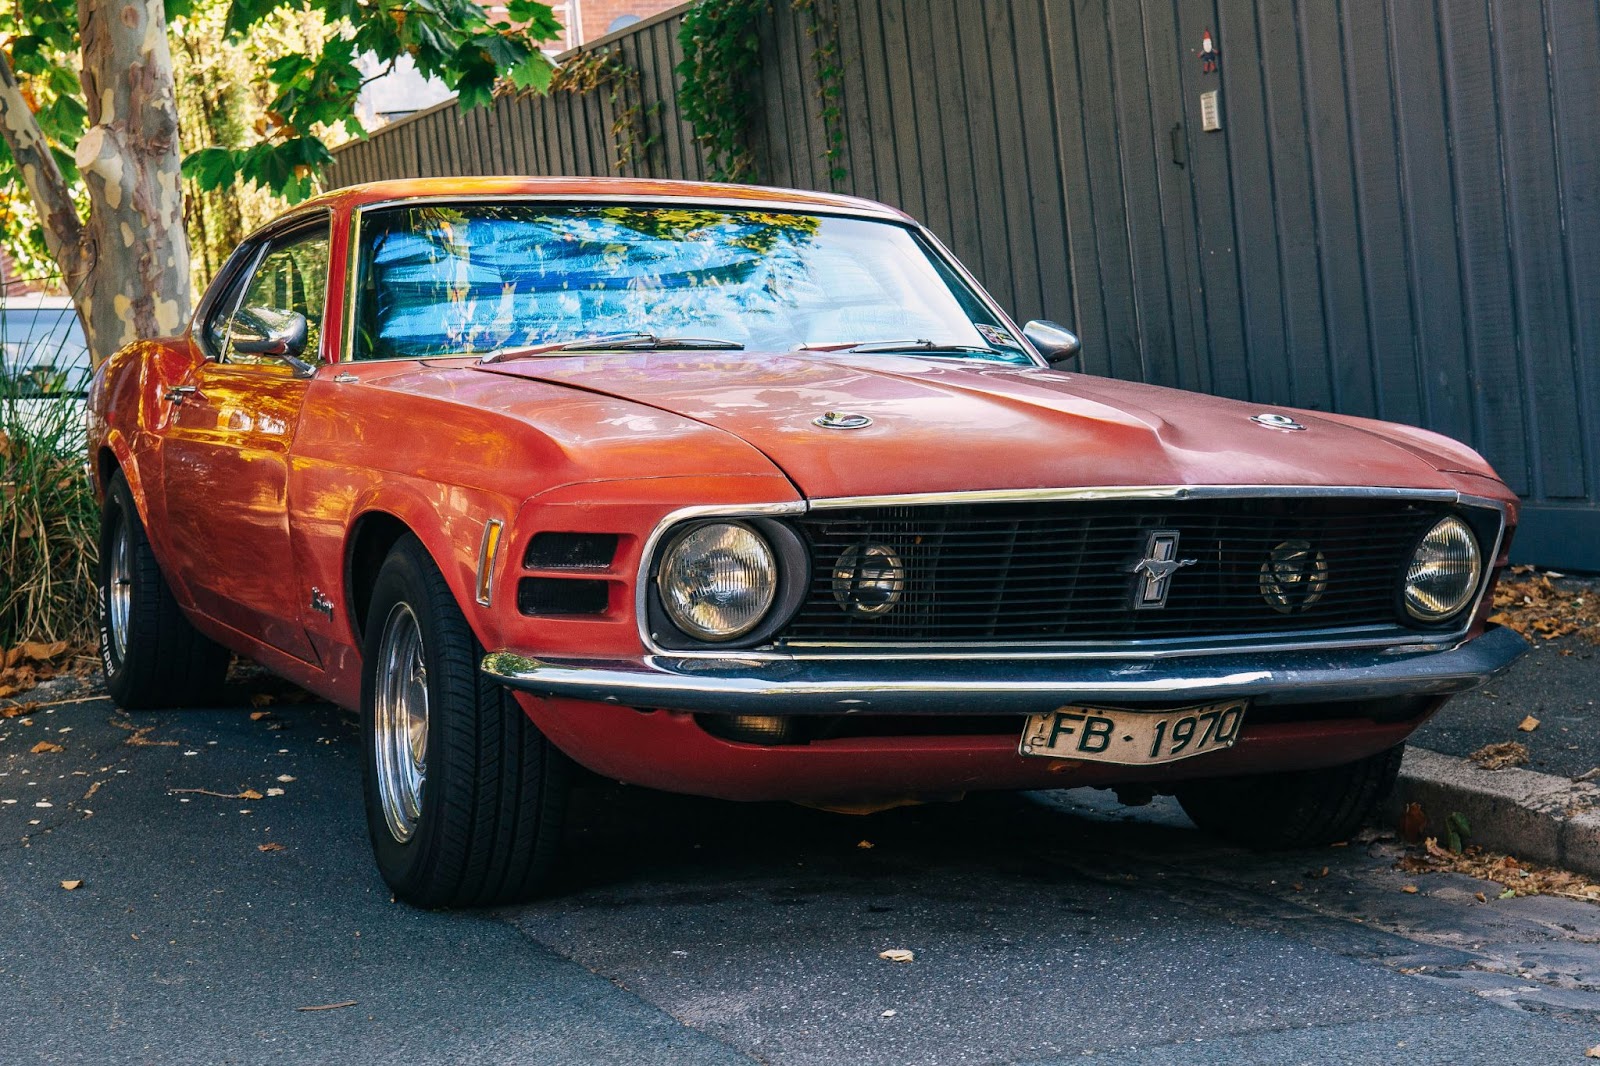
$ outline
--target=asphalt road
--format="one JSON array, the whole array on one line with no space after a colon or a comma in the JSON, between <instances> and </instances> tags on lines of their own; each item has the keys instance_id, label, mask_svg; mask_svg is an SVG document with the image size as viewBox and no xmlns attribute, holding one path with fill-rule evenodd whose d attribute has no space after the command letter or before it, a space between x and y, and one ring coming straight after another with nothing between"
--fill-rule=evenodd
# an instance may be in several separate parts
<instances>
[{"instance_id":1,"label":"asphalt road","mask_svg":"<svg viewBox=\"0 0 1600 1066\"><path fill-rule=\"evenodd\" d=\"M1556 641L1541 641L1501 677L1479 689L1452 700L1414 736L1413 743L1442 753L1464 757L1488 744L1517 740L1529 749L1528 769L1573 778L1600 767L1600 646L1583 636L1569 636ZM1540 721L1537 728L1529 732L1520 731L1518 724L1531 715Z\"/></svg>"},{"instance_id":2,"label":"asphalt road","mask_svg":"<svg viewBox=\"0 0 1600 1066\"><path fill-rule=\"evenodd\" d=\"M1197 833L1169 803L1125 812L1096 793L992 797L855 819L787 806L740 806L591 784L578 795L565 882L553 899L493 913L423 913L392 901L368 859L351 722L325 705L275 706L257 721L245 709L127 716L101 700L47 708L0 725L0 1063L828 1063L1350 1063L1577 1063L1600 1038L1600 907L1557 899L1475 900L1481 884L1451 874L1412 878L1393 870L1396 848L1381 841L1265 859L1223 847ZM888 947L914 951L909 964L879 959Z\"/></svg>"}]
</instances>

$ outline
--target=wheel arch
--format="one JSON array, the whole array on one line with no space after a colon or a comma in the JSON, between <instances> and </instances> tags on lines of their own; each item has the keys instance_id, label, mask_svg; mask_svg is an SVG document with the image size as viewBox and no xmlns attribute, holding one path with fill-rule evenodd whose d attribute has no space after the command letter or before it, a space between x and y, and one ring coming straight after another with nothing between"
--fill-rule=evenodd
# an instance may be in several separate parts
<instances>
[{"instance_id":1,"label":"wheel arch","mask_svg":"<svg viewBox=\"0 0 1600 1066\"><path fill-rule=\"evenodd\" d=\"M406 535L421 536L402 518L386 510L369 510L356 518L348 537L344 564L346 609L358 646L363 644L369 606L379 570L396 543Z\"/></svg>"}]
</instances>

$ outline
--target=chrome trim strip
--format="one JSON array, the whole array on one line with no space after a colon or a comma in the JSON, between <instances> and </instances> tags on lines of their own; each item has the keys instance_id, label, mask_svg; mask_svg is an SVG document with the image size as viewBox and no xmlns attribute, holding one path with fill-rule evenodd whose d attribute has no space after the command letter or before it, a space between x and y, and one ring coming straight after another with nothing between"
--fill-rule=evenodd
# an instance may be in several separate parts
<instances>
[{"instance_id":1,"label":"chrome trim strip","mask_svg":"<svg viewBox=\"0 0 1600 1066\"><path fill-rule=\"evenodd\" d=\"M992 490L822 498L787 503L688 507L668 513L651 532L642 549L635 599L637 629L646 652L681 659L726 659L732 656L751 661L797 661L828 658L922 659L993 658L1126 658L1149 659L1308 650L1383 647L1426 651L1463 639L1487 592L1494 564L1505 542L1507 503L1447 489L1350 486L1207 485L1203 486L1109 486ZM1323 637L1293 641L1292 634L1274 642L1268 634L1249 634L1235 643L1212 639L1205 648L1175 640L1108 642L1014 642L987 644L871 645L872 653L853 650L863 645L806 643L786 647L784 651L749 649L678 650L661 647L648 632L646 602L648 571L659 540L673 524L691 518L791 514L869 506L913 506L960 503L1257 498L1265 497L1406 499L1487 508L1501 513L1493 552L1487 555L1479 590L1459 629L1446 632L1389 632L1387 636L1347 639L1357 633L1372 633L1372 627L1331 630Z\"/></svg>"},{"instance_id":2,"label":"chrome trim strip","mask_svg":"<svg viewBox=\"0 0 1600 1066\"><path fill-rule=\"evenodd\" d=\"M919 224L887 207L876 209L862 205L798 203L781 199L751 198L675 194L669 191L654 194L584 193L464 193L403 196L365 202L353 208L357 212L417 204L534 202L584 204L640 204L683 205L768 211L780 213L827 215L885 220L913 228L921 228Z\"/></svg>"},{"instance_id":3,"label":"chrome trim strip","mask_svg":"<svg viewBox=\"0 0 1600 1066\"><path fill-rule=\"evenodd\" d=\"M490 606L492 601L494 569L497 559L505 523L500 518L492 518L485 523L477 559L477 567L475 583L477 604L486 607Z\"/></svg>"},{"instance_id":4,"label":"chrome trim strip","mask_svg":"<svg viewBox=\"0 0 1600 1066\"><path fill-rule=\"evenodd\" d=\"M1518 633L1497 627L1479 638L1438 651L1399 656L1373 651L1322 652L1155 663L1019 663L1003 671L981 672L981 664L907 661L886 670L880 663L861 669L846 663L806 664L761 662L730 658L720 663L669 656L649 656L633 661L544 661L504 651L486 656L480 669L508 687L535 695L627 706L725 714L865 714L1031 714L1070 703L1167 704L1177 701L1247 698L1259 704L1321 703L1414 696L1444 696L1474 688L1509 666L1529 645Z\"/></svg>"}]
</instances>

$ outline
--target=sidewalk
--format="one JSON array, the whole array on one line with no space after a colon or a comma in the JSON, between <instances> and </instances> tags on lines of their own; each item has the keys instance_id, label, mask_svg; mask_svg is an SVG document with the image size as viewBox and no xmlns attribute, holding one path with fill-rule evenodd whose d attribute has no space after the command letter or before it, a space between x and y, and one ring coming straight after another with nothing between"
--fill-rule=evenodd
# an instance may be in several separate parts
<instances>
[{"instance_id":1,"label":"sidewalk","mask_svg":"<svg viewBox=\"0 0 1600 1066\"><path fill-rule=\"evenodd\" d=\"M1466 839L1484 848L1600 877L1600 642L1600 578L1547 578L1523 573L1497 600L1502 616L1531 637L1535 646L1502 676L1481 689L1455 699L1412 737L1399 783L1389 805L1389 817L1398 819L1409 804L1418 804L1426 818L1426 834L1445 837L1445 820L1459 812L1471 827ZM1506 768L1490 770L1471 758L1488 745L1520 744L1528 752L1525 761L1513 756Z\"/></svg>"}]
</instances>

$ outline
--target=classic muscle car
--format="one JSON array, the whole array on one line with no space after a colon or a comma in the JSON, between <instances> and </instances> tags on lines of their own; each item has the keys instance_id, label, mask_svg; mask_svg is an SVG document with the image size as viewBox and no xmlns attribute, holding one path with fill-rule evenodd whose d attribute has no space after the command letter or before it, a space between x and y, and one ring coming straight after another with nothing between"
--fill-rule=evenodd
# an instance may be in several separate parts
<instances>
[{"instance_id":1,"label":"classic muscle car","mask_svg":"<svg viewBox=\"0 0 1600 1066\"><path fill-rule=\"evenodd\" d=\"M624 180L456 179L383 183L341 190L302 205L245 241L216 277L182 336L130 345L99 368L89 396L90 452L103 503L102 652L111 693L129 709L215 701L231 650L360 715L369 831L381 873L401 898L428 906L502 902L535 892L551 875L572 764L625 783L736 800L792 800L859 809L983 790L1115 787L1127 802L1172 792L1200 827L1255 846L1286 848L1350 834L1394 781L1405 738L1446 700L1508 665L1524 643L1485 620L1517 514L1517 499L1472 450L1434 433L1347 416L1244 403L1072 372L1078 340L1053 323L1015 324L926 229L896 210L857 198L760 188Z\"/></svg>"}]
</instances>

